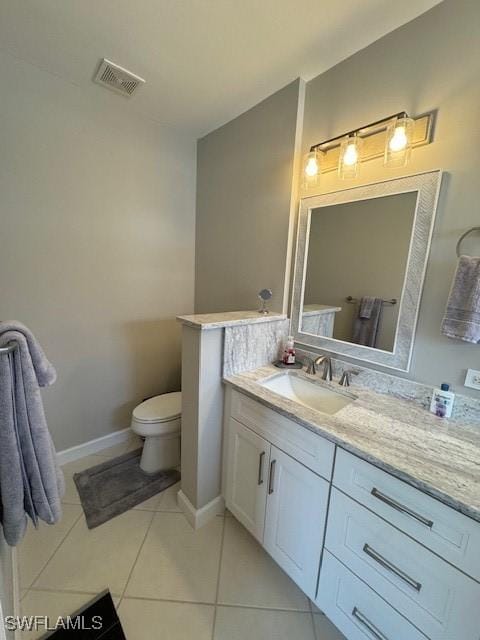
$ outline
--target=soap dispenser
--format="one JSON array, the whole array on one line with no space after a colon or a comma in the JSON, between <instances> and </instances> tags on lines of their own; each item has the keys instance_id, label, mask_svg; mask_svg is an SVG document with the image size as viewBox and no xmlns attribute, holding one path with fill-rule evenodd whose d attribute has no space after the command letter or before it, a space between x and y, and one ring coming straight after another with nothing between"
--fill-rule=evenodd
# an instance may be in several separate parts
<instances>
[{"instance_id":1,"label":"soap dispenser","mask_svg":"<svg viewBox=\"0 0 480 640\"><path fill-rule=\"evenodd\" d=\"M288 336L284 348L283 356L282 360L284 365L294 365L296 360L296 354L294 344L294 336Z\"/></svg>"}]
</instances>

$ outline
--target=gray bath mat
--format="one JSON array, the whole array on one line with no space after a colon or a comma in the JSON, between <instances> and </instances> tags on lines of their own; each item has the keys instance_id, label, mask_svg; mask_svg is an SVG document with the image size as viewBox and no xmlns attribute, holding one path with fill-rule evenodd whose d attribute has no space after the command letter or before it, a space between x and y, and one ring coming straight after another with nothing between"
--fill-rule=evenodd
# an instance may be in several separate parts
<instances>
[{"instance_id":1,"label":"gray bath mat","mask_svg":"<svg viewBox=\"0 0 480 640\"><path fill-rule=\"evenodd\" d=\"M180 473L175 470L168 470L153 474L147 474L141 470L139 465L142 449L137 449L73 475L85 515L88 528L92 529L117 516L173 485L180 480Z\"/></svg>"}]
</instances>

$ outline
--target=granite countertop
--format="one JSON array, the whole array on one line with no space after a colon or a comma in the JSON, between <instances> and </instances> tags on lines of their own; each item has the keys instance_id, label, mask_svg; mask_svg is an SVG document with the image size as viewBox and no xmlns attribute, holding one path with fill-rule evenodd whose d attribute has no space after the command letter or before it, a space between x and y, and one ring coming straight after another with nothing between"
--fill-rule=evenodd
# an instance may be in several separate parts
<instances>
[{"instance_id":1,"label":"granite countertop","mask_svg":"<svg viewBox=\"0 0 480 640\"><path fill-rule=\"evenodd\" d=\"M303 316L308 316L326 314L340 312L342 309L342 307L326 305L316 304L311 304L309 305L304 305L302 313Z\"/></svg>"},{"instance_id":2,"label":"granite countertop","mask_svg":"<svg viewBox=\"0 0 480 640\"><path fill-rule=\"evenodd\" d=\"M274 366L270 365L250 371L243 372L224 379L225 383L303 426L427 493L460 512L480 522L480 426L455 423L434 416L413 402L378 393L353 382L347 391L357 396L356 400L333 415L324 414L286 398L258 384L262 379L280 373ZM339 391L338 382L324 382L315 378L317 383ZM312 376L298 374L312 380Z\"/></svg>"},{"instance_id":3,"label":"granite countertop","mask_svg":"<svg viewBox=\"0 0 480 640\"><path fill-rule=\"evenodd\" d=\"M271 312L267 314L260 314L258 310L249 310L247 311L239 311L204 314L198 314L177 316L177 320L183 324L202 330L206 330L239 325L263 323L287 319L286 314L280 314L275 312Z\"/></svg>"}]
</instances>

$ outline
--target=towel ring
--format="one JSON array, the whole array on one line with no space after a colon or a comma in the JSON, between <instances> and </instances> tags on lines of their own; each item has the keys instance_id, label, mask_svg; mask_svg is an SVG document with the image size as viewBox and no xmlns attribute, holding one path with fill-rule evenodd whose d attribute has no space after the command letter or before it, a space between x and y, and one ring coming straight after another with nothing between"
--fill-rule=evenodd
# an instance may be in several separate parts
<instances>
[{"instance_id":1,"label":"towel ring","mask_svg":"<svg viewBox=\"0 0 480 640\"><path fill-rule=\"evenodd\" d=\"M480 226L476 226L469 229L464 233L461 235L457 243L456 248L456 253L457 257L460 257L460 249L462 241L469 235L474 232L479 231L480 233Z\"/></svg>"}]
</instances>

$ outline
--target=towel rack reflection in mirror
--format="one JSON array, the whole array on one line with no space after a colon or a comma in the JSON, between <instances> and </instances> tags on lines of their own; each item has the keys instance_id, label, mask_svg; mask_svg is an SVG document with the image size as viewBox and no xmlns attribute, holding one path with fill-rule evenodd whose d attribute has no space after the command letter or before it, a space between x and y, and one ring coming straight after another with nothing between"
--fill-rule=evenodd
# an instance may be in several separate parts
<instances>
[{"instance_id":1,"label":"towel rack reflection in mirror","mask_svg":"<svg viewBox=\"0 0 480 640\"><path fill-rule=\"evenodd\" d=\"M461 255L460 250L462 241L469 235L474 232L480 232L480 226L476 226L470 228L460 236L456 246L456 254L458 258Z\"/></svg>"},{"instance_id":2,"label":"towel rack reflection in mirror","mask_svg":"<svg viewBox=\"0 0 480 640\"><path fill-rule=\"evenodd\" d=\"M396 305L397 303L397 299L393 298L388 300L382 299L382 304ZM346 302L350 304L355 304L360 301L358 299L351 296L347 296L349 297L346 297Z\"/></svg>"}]
</instances>

